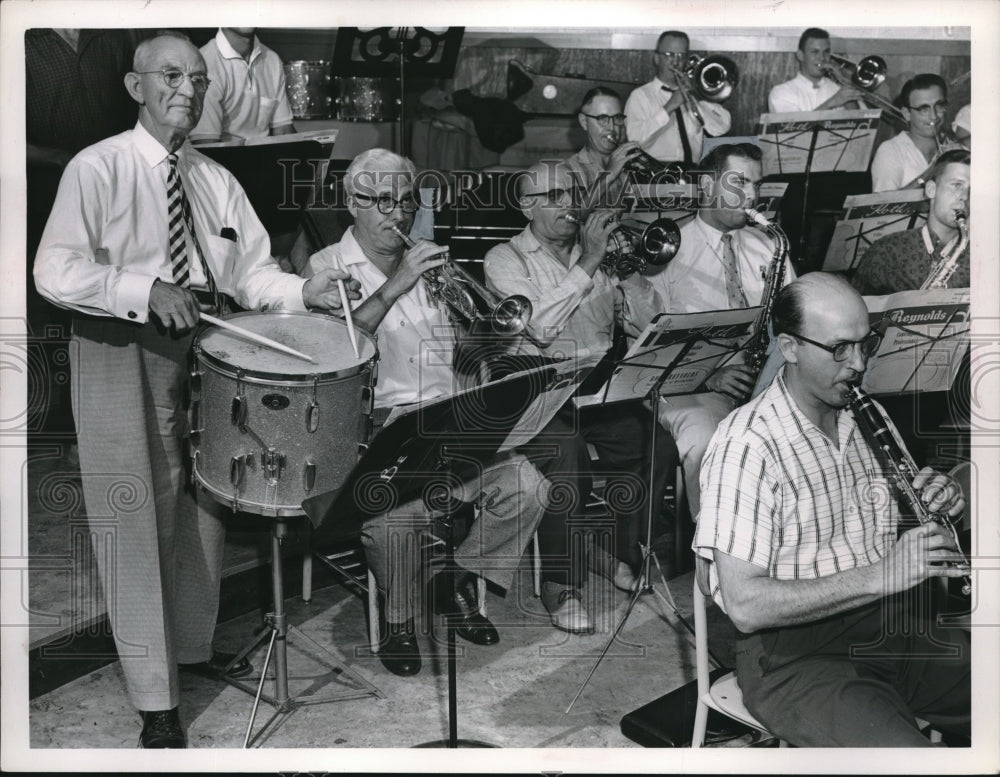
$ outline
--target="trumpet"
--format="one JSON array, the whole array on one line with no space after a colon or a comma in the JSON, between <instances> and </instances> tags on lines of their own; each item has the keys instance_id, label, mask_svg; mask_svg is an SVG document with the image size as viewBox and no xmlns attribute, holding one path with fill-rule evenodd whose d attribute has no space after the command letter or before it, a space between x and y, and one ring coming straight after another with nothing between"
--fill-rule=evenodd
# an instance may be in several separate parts
<instances>
[{"instance_id":1,"label":"trumpet","mask_svg":"<svg viewBox=\"0 0 1000 777\"><path fill-rule=\"evenodd\" d=\"M844 57L830 54L830 63L821 65L823 73L841 86L859 87L867 92L863 100L876 104L882 109L884 117L899 128L904 129L909 125L901 109L890 100L874 92L885 80L888 66L880 56L868 55L856 63Z\"/></svg>"},{"instance_id":2,"label":"trumpet","mask_svg":"<svg viewBox=\"0 0 1000 777\"><path fill-rule=\"evenodd\" d=\"M949 517L942 513L931 513L912 487L912 482L918 471L915 461L897 441L890 430L886 419L870 397L856 384L850 388L848 405L857 422L859 429L874 452L882 451L890 467L890 477L919 522L923 524L931 522L939 523L951 532L956 547L961 552L957 530ZM970 595L972 590L971 579L964 575L962 589L963 595ZM964 555L957 565L968 566L968 562Z\"/></svg>"},{"instance_id":3,"label":"trumpet","mask_svg":"<svg viewBox=\"0 0 1000 777\"><path fill-rule=\"evenodd\" d=\"M727 100L738 83L739 75L737 66L730 58L720 55L703 56L691 55L686 66L682 69L672 65L672 69L679 88L682 93L685 106L698 123L704 126L704 120L697 106L697 101L722 102Z\"/></svg>"},{"instance_id":4,"label":"trumpet","mask_svg":"<svg viewBox=\"0 0 1000 777\"><path fill-rule=\"evenodd\" d=\"M619 223L609 236L605 255L601 263L601 268L609 277L623 279L636 272L643 273L651 266L664 266L676 255L681 243L680 231L673 219L663 217L655 220L644 227L636 225ZM566 219L579 224L580 219L573 214L567 214Z\"/></svg>"},{"instance_id":5,"label":"trumpet","mask_svg":"<svg viewBox=\"0 0 1000 777\"><path fill-rule=\"evenodd\" d=\"M956 209L955 214L955 220L959 230L959 235L953 249L949 252L943 252L941 257L932 268L928 276L920 288L921 290L945 287L958 265L958 261L968 244L969 238L969 230L966 210Z\"/></svg>"},{"instance_id":6,"label":"trumpet","mask_svg":"<svg viewBox=\"0 0 1000 777\"><path fill-rule=\"evenodd\" d=\"M519 334L528 327L532 313L531 301L522 295L513 295L503 298L488 289L456 264L446 254L446 263L423 274L423 279L432 298L447 305L449 309L470 326L482 320L487 320L496 334L507 336ZM391 228L408 248L414 248L415 242L395 224ZM486 307L487 315L480 312L480 307Z\"/></svg>"},{"instance_id":7,"label":"trumpet","mask_svg":"<svg viewBox=\"0 0 1000 777\"><path fill-rule=\"evenodd\" d=\"M639 146L636 154L630 157L623 167L625 171L631 173L633 178L640 183L662 183L679 184L688 183L686 168L679 162L661 162ZM603 138L616 145L620 144L619 135L613 131L601 134Z\"/></svg>"}]
</instances>

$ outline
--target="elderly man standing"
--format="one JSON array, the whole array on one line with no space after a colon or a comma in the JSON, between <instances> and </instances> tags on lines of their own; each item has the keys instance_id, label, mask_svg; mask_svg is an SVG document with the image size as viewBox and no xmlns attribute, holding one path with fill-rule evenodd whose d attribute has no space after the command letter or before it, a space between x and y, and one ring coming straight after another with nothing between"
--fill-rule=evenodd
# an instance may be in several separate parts
<instances>
[{"instance_id":1,"label":"elderly man standing","mask_svg":"<svg viewBox=\"0 0 1000 777\"><path fill-rule=\"evenodd\" d=\"M848 407L851 385L859 382L880 341L862 297L840 277L812 272L779 291L774 306L774 332L786 362L779 376L762 394L732 414L721 424L704 458L702 510L694 545L701 566L708 562L707 588L737 627L736 674L746 707L771 733L798 747L928 747L931 743L918 729L915 716L968 739L970 727L970 646L967 632L932 627L915 603L913 589L933 578L961 577L970 573L950 531L934 519L899 532L900 516L887 459ZM911 487L929 514L959 516L965 503L957 484L926 468L917 473ZM897 434L888 421L884 433Z\"/></svg>"},{"instance_id":2,"label":"elderly man standing","mask_svg":"<svg viewBox=\"0 0 1000 777\"><path fill-rule=\"evenodd\" d=\"M334 268L350 273L360 281L362 301L353 314L355 323L378 336L380 354L379 377L374 396L374 426L380 429L394 408L449 395L460 389L452 364L457 334L444 305L430 294L423 276L443 264L443 248L422 239L409 248L400 233L409 234L418 205L412 188L416 169L411 161L385 149L371 149L355 157L344 176L348 210L356 221L339 242L310 256L305 275ZM474 573L487 578L505 590L510 587L520 559L539 522L549 485L522 455L501 456L474 474L462 472L463 483L452 491L452 497L464 502L477 501L482 511L471 530L455 551L455 560L462 571L452 576L439 572L434 579L434 609L455 619L458 635L477 645L492 645L500 640L494 625L479 613ZM388 626L378 656L387 670L403 677L420 672L421 658L415 636L414 609L420 587L419 540L431 521L421 498L379 515L366 516L361 537L368 563L379 587L381 616Z\"/></svg>"},{"instance_id":3,"label":"elderly man standing","mask_svg":"<svg viewBox=\"0 0 1000 777\"><path fill-rule=\"evenodd\" d=\"M634 338L661 309L656 293L640 274L619 279L602 268L609 236L618 225L613 210L594 210L581 226L580 190L566 164L541 163L527 170L519 180L518 201L530 224L507 243L496 246L486 255L484 268L488 285L503 296L518 294L529 298L533 308L531 331L513 344L514 355L534 360L554 360L605 354L612 349L616 324ZM542 470L560 492L547 511L538 533L543 569L542 599L555 627L572 632L590 631L593 623L583 603L582 590L587 568L577 536L593 481L588 442L596 448L606 480L605 492L616 523L612 553L595 546L590 564L624 590L635 590L639 545L651 501L657 515L674 459L672 443L666 435L657 435L656 475L650 483L650 433L654 420L646 407L636 400L578 410L570 401L532 442Z\"/></svg>"},{"instance_id":4,"label":"elderly man standing","mask_svg":"<svg viewBox=\"0 0 1000 777\"><path fill-rule=\"evenodd\" d=\"M199 505L185 475L182 446L189 427L184 404L190 347L201 310L231 294L242 307L268 309L340 308L337 280L350 277L333 271L307 282L281 271L270 256L267 236L233 176L184 142L197 121L208 82L203 57L185 36L172 32L142 42L136 49L133 70L125 76L125 90L140 107L137 126L82 150L67 166L35 261L34 276L40 293L55 304L73 311L71 369L79 391L74 403L85 504L113 631L131 702L143 714L140 748L186 747L179 716L178 663L201 674L243 676L253 668L211 648L220 586L224 527L211 505ZM109 516L112 520L114 550L106 553Z\"/></svg>"},{"instance_id":5,"label":"elderly man standing","mask_svg":"<svg viewBox=\"0 0 1000 777\"><path fill-rule=\"evenodd\" d=\"M729 131L731 124L729 111L720 105L692 97L702 118L700 122L685 103L685 88L679 80L688 63L689 53L689 39L686 33L678 31L668 31L660 34L654 55L655 76L652 81L634 89L627 99L625 107L627 136L655 158L663 162L695 162L701 158L704 135L721 136Z\"/></svg>"}]
</instances>

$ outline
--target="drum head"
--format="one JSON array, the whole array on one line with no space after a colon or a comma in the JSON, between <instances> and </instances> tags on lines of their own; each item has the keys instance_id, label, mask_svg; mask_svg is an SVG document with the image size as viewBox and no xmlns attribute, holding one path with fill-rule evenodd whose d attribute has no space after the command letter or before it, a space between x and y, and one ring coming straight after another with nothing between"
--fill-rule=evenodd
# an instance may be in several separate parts
<instances>
[{"instance_id":1,"label":"drum head","mask_svg":"<svg viewBox=\"0 0 1000 777\"><path fill-rule=\"evenodd\" d=\"M253 341L240 334L212 325L199 336L197 344L203 357L224 372L243 370L246 376L277 380L305 380L318 376L328 378L355 373L376 355L374 341L360 330L356 330L359 356L355 358L346 324L335 317L315 313L278 311L265 313L257 312L237 313L224 318L227 322L280 343L313 358L314 364Z\"/></svg>"}]
</instances>

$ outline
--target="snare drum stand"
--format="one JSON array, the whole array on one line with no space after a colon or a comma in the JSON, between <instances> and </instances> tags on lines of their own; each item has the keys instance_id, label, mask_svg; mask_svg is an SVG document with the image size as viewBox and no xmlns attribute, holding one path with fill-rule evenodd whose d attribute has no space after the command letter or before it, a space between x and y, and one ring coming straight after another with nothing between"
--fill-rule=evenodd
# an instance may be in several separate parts
<instances>
[{"instance_id":1,"label":"snare drum stand","mask_svg":"<svg viewBox=\"0 0 1000 777\"><path fill-rule=\"evenodd\" d=\"M279 717L286 718L300 706L373 696L384 699L384 694L376 687L352 671L330 650L320 645L297 628L288 623L284 607L281 549L281 544L287 533L285 518L277 515L274 519L271 539L273 611L265 615L265 626L252 641L237 655L232 664L237 663L255 649L266 639L268 643L265 659L256 688L234 679L223 676L228 683L253 696L254 702L243 745L245 749L261 737L264 733ZM353 686L322 697L312 693L289 696L287 653L287 639L291 634L309 645L318 654L320 662L326 664L339 681L351 680ZM251 735L259 704L262 699L276 708L271 717L251 739ZM273 655L275 691L273 697L263 693L263 687Z\"/></svg>"}]
</instances>

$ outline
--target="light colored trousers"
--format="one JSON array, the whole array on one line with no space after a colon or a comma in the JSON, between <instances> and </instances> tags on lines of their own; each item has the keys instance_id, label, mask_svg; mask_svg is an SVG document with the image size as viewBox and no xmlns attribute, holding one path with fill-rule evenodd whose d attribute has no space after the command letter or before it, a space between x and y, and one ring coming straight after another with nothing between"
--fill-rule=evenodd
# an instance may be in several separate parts
<instances>
[{"instance_id":1,"label":"light colored trousers","mask_svg":"<svg viewBox=\"0 0 1000 777\"><path fill-rule=\"evenodd\" d=\"M73 397L85 507L109 617L132 704L140 710L164 710L179 705L177 663L195 663L209 659L217 615L225 529L212 503L199 508L185 473L182 444L189 428L183 403L192 335L177 338L159 334L152 322L141 327L114 319L75 318L70 359L76 387Z\"/></svg>"},{"instance_id":2,"label":"light colored trousers","mask_svg":"<svg viewBox=\"0 0 1000 777\"><path fill-rule=\"evenodd\" d=\"M683 468L686 495L692 519L696 521L700 508L700 490L699 479L701 464L708 444L720 423L735 407L734 401L721 393L711 392L707 393L661 397L658 413L659 421L671 434L678 450Z\"/></svg>"},{"instance_id":3,"label":"light colored trousers","mask_svg":"<svg viewBox=\"0 0 1000 777\"><path fill-rule=\"evenodd\" d=\"M504 589L509 588L523 553L541 518L548 497L549 483L528 460L518 454L508 455L481 469L475 477L455 482L451 489L452 499L463 502L476 501L480 507L478 516L468 534L455 549L455 562L464 569L486 578ZM379 590L386 598L386 617L389 622L401 623L413 617L421 577L420 550L424 533L429 531L434 513L428 510L422 499L418 498L367 520L361 532L361 538L369 568L375 577Z\"/></svg>"}]
</instances>

